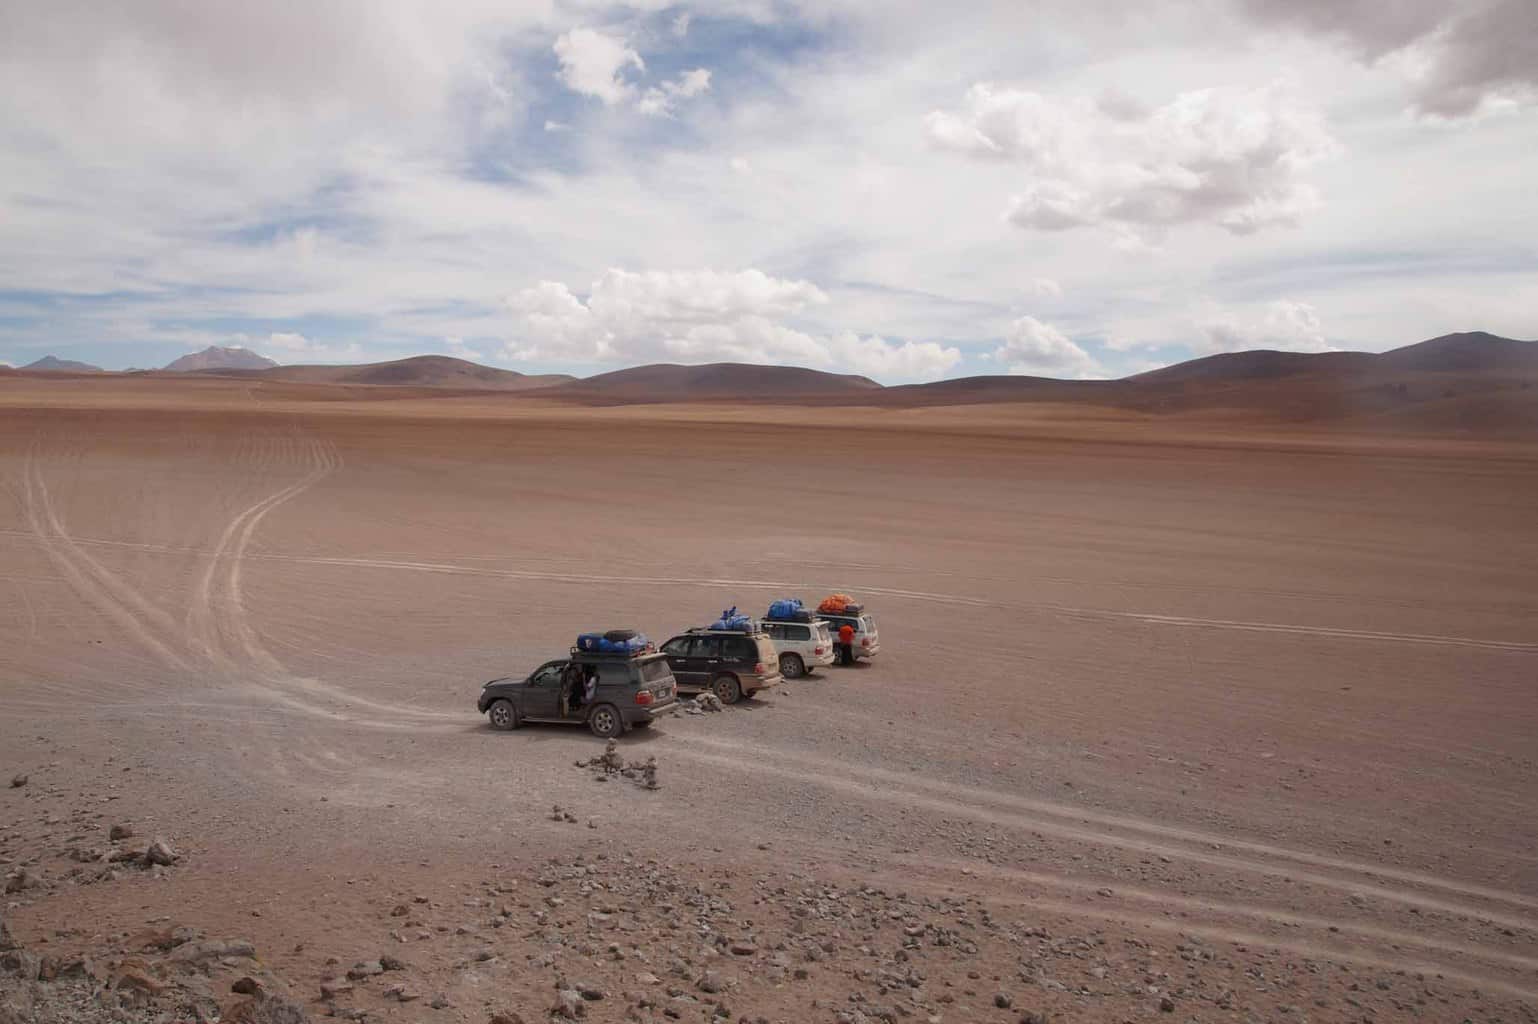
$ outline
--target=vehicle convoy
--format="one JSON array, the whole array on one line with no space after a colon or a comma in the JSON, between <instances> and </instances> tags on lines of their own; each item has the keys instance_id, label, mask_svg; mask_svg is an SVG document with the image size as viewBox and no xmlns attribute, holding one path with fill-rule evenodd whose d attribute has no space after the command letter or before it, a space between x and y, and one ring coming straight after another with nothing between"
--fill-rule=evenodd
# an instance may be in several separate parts
<instances>
[{"instance_id":1,"label":"vehicle convoy","mask_svg":"<svg viewBox=\"0 0 1538 1024\"><path fill-rule=\"evenodd\" d=\"M612 631L606 634L583 634L567 658L547 661L524 678L501 678L485 683L477 705L496 730L511 730L528 721L587 725L594 734L607 740L632 728L647 728L653 721L678 709L678 686L666 655L656 652L644 637L629 631Z\"/></svg>"},{"instance_id":2,"label":"vehicle convoy","mask_svg":"<svg viewBox=\"0 0 1538 1024\"><path fill-rule=\"evenodd\" d=\"M798 598L773 601L760 627L773 641L778 654L778 663L781 674L786 678L799 678L816 668L832 665L835 659L834 641L828 623L806 611Z\"/></svg>"},{"instance_id":3,"label":"vehicle convoy","mask_svg":"<svg viewBox=\"0 0 1538 1024\"><path fill-rule=\"evenodd\" d=\"M847 624L853 631L851 654L854 659L873 658L880 652L880 640L875 617L864 611L863 606L854 602L846 594L831 595L818 605L817 617L826 620L832 633L837 634L841 627Z\"/></svg>"},{"instance_id":4,"label":"vehicle convoy","mask_svg":"<svg viewBox=\"0 0 1538 1024\"><path fill-rule=\"evenodd\" d=\"M737 614L733 608L709 627L692 629L664 642L660 649L667 660L680 690L712 692L724 704L735 704L744 695L750 696L762 689L778 685L782 680L777 651L772 640L752 619Z\"/></svg>"}]
</instances>

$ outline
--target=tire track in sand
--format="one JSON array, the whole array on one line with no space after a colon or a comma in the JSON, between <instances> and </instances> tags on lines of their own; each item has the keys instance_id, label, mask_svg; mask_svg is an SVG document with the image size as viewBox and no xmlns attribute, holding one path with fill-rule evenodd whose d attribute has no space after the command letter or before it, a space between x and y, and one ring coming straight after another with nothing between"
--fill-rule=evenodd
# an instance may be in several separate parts
<instances>
[{"instance_id":1,"label":"tire track in sand","mask_svg":"<svg viewBox=\"0 0 1538 1024\"><path fill-rule=\"evenodd\" d=\"M50 559L54 561L80 595L95 606L132 638L171 667L186 671L192 666L175 648L179 646L180 631L169 615L153 605L137 591L99 563L74 542L54 508L34 447L28 453L23 472L24 501L28 523ZM156 636L156 626L165 636Z\"/></svg>"},{"instance_id":2,"label":"tire track in sand","mask_svg":"<svg viewBox=\"0 0 1538 1024\"><path fill-rule=\"evenodd\" d=\"M1207 833L945 783L914 780L892 772L856 766L845 761L799 757L751 744L690 735L676 737L681 755L713 765L740 764L743 755L751 756L756 771L767 771L796 781L823 786L864 799L917 807L946 814L959 814L1000 826L1042 833L1092 845L1113 847L1217 867L1245 874L1284 876L1339 891L1367 893L1387 901L1530 931L1538 929L1538 920L1459 900L1480 899L1526 909L1534 906L1536 901L1520 894L1427 875ZM1385 878L1438 891L1444 895L1430 895L1384 882ZM720 754L701 751L700 747L719 749ZM1296 868L1301 863L1321 870Z\"/></svg>"}]
</instances>

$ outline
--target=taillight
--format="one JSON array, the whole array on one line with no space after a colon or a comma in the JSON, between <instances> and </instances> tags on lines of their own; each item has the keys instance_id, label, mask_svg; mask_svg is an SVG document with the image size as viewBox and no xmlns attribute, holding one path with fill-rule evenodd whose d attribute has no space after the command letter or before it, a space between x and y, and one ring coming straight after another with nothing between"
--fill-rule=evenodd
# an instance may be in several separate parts
<instances>
[{"instance_id":1,"label":"taillight","mask_svg":"<svg viewBox=\"0 0 1538 1024\"><path fill-rule=\"evenodd\" d=\"M817 646L814 650L814 655L820 655L824 653L825 649L821 646Z\"/></svg>"},{"instance_id":2,"label":"taillight","mask_svg":"<svg viewBox=\"0 0 1538 1024\"><path fill-rule=\"evenodd\" d=\"M861 639L861 647L870 647L870 637L866 637Z\"/></svg>"},{"instance_id":3,"label":"taillight","mask_svg":"<svg viewBox=\"0 0 1538 1024\"><path fill-rule=\"evenodd\" d=\"M635 698L635 702L639 705L652 705L654 698L653 692L642 690L636 693Z\"/></svg>"},{"instance_id":4,"label":"taillight","mask_svg":"<svg viewBox=\"0 0 1538 1024\"><path fill-rule=\"evenodd\" d=\"M754 673L758 675L762 675L766 674L766 666L761 662L754 665Z\"/></svg>"}]
</instances>

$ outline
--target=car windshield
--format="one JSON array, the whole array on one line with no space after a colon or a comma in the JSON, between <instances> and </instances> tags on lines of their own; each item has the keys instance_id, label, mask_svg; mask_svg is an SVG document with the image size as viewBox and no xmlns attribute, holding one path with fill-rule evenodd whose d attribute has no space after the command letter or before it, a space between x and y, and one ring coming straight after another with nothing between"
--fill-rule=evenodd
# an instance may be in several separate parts
<instances>
[{"instance_id":1,"label":"car windshield","mask_svg":"<svg viewBox=\"0 0 1538 1024\"><path fill-rule=\"evenodd\" d=\"M650 683L665 679L671 675L669 665L665 659L660 658L653 660L645 661L640 664L641 679L645 682Z\"/></svg>"}]
</instances>

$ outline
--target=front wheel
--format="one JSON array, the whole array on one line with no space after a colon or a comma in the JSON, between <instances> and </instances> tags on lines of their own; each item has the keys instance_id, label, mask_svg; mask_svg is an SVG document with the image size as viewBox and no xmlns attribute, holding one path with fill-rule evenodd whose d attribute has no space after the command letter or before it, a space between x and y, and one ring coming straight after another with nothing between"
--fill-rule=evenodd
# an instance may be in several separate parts
<instances>
[{"instance_id":1,"label":"front wheel","mask_svg":"<svg viewBox=\"0 0 1538 1024\"><path fill-rule=\"evenodd\" d=\"M497 699L488 710L488 716L492 727L499 731L509 731L517 727L518 721L516 709L508 699Z\"/></svg>"},{"instance_id":2,"label":"front wheel","mask_svg":"<svg viewBox=\"0 0 1538 1024\"><path fill-rule=\"evenodd\" d=\"M602 739L609 739L617 737L623 732L624 728L623 722L617 709L611 705L603 704L595 708L589 716L588 722L590 729L594 735Z\"/></svg>"},{"instance_id":3,"label":"front wheel","mask_svg":"<svg viewBox=\"0 0 1538 1024\"><path fill-rule=\"evenodd\" d=\"M788 679L801 678L805 673L805 664L799 655L787 653L780 656L779 663L781 674Z\"/></svg>"},{"instance_id":4,"label":"front wheel","mask_svg":"<svg viewBox=\"0 0 1538 1024\"><path fill-rule=\"evenodd\" d=\"M735 677L728 675L721 675L712 681L711 690L722 703L728 705L736 703L742 695L740 684Z\"/></svg>"}]
</instances>

